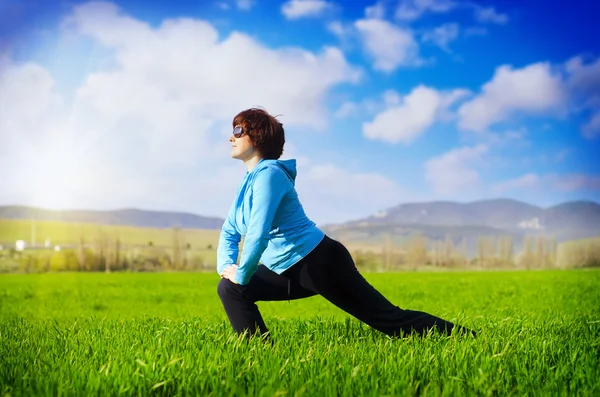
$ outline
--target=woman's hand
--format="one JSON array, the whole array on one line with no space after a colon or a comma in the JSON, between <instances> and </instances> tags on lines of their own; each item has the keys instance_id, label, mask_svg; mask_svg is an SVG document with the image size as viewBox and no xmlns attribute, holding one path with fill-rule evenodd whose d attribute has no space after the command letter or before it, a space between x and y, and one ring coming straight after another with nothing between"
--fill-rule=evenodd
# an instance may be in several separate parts
<instances>
[{"instance_id":1,"label":"woman's hand","mask_svg":"<svg viewBox=\"0 0 600 397\"><path fill-rule=\"evenodd\" d=\"M226 267L224 271L221 273L221 277L229 280L235 284L238 284L234 279L236 273L237 267L237 265L231 265L227 267Z\"/></svg>"}]
</instances>

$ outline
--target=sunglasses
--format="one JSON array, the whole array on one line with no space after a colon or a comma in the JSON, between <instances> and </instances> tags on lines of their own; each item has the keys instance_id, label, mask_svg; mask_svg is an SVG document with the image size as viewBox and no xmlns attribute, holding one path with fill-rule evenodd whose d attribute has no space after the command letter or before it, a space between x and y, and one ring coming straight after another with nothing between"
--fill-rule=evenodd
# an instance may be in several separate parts
<instances>
[{"instance_id":1,"label":"sunglasses","mask_svg":"<svg viewBox=\"0 0 600 397\"><path fill-rule=\"evenodd\" d=\"M237 139L241 138L244 134L245 132L241 126L236 126L233 130L233 136Z\"/></svg>"}]
</instances>

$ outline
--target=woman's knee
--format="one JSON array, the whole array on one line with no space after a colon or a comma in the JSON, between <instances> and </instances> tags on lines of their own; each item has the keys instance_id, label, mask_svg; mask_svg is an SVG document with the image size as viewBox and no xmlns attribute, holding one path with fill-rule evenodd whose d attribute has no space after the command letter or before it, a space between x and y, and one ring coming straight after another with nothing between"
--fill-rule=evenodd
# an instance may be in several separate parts
<instances>
[{"instance_id":1,"label":"woman's knee","mask_svg":"<svg viewBox=\"0 0 600 397\"><path fill-rule=\"evenodd\" d=\"M230 279L222 278L219 282L217 286L217 292L220 298L228 297L234 295L239 295L239 291L237 291L237 285L229 280Z\"/></svg>"},{"instance_id":2,"label":"woman's knee","mask_svg":"<svg viewBox=\"0 0 600 397\"><path fill-rule=\"evenodd\" d=\"M222 278L217 285L217 294L221 297L227 296L231 295L234 291L233 286L234 288L235 284L225 278Z\"/></svg>"}]
</instances>

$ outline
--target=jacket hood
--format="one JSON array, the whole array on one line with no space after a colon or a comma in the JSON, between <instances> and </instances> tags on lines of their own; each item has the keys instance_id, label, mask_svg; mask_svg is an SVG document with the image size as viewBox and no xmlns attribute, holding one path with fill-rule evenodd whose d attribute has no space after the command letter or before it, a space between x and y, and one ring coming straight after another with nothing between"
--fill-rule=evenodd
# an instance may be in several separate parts
<instances>
[{"instance_id":1,"label":"jacket hood","mask_svg":"<svg viewBox=\"0 0 600 397\"><path fill-rule=\"evenodd\" d=\"M256 169L265 167L274 166L281 168L289 177L294 184L297 175L296 160L294 159L284 160L280 160L264 159L259 162Z\"/></svg>"}]
</instances>

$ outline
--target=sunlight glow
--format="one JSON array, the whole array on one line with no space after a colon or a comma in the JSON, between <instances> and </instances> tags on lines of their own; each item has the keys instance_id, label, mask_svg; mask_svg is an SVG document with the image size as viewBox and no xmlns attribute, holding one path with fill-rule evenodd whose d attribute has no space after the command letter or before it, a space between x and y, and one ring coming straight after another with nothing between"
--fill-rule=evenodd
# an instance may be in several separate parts
<instances>
[{"instance_id":1,"label":"sunlight glow","mask_svg":"<svg viewBox=\"0 0 600 397\"><path fill-rule=\"evenodd\" d=\"M64 150L45 150L37 155L26 168L25 173L31 196L31 201L37 205L45 208L54 209L66 209L72 206L76 201L75 193L82 180L82 171L77 163L66 154Z\"/></svg>"}]
</instances>

